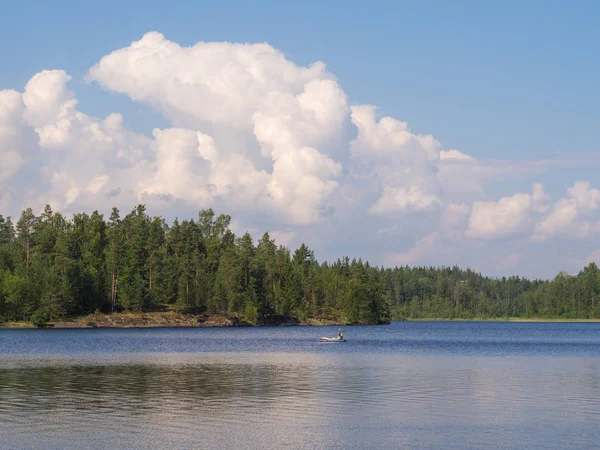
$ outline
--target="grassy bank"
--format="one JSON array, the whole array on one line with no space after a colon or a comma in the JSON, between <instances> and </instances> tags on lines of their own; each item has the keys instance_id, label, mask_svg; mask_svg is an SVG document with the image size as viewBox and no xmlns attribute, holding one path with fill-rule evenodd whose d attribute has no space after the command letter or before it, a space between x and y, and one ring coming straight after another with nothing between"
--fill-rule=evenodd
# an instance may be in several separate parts
<instances>
[{"instance_id":1,"label":"grassy bank","mask_svg":"<svg viewBox=\"0 0 600 450\"><path fill-rule=\"evenodd\" d=\"M545 318L541 317L537 318L508 317L506 318L455 318L451 319L447 318L412 318L404 319L401 321L422 322L428 321L449 322L524 322L522 323L529 322L550 323L554 322L559 323L576 323L580 322L584 323L588 322L591 323L600 322L600 318L588 319L551 318Z\"/></svg>"}]
</instances>

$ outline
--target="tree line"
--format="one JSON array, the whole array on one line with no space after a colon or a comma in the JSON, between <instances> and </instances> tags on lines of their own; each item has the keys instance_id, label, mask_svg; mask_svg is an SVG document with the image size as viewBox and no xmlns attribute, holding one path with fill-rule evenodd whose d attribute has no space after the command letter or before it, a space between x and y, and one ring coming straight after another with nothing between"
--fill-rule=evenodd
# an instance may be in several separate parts
<instances>
[{"instance_id":1,"label":"tree line","mask_svg":"<svg viewBox=\"0 0 600 450\"><path fill-rule=\"evenodd\" d=\"M375 267L366 262L346 257L331 263L317 261L312 250L303 244L293 252L277 244L266 232L256 244L248 232L238 238L230 229L231 216L223 214L217 216L212 209L201 210L196 218L167 224L163 218L149 216L144 205L139 205L123 218L115 207L107 221L99 212L75 214L70 220L48 207L37 217L30 208L24 210L16 223L0 214L0 321L30 320L37 323L80 315L124 311L152 311L167 308L189 313L222 314L253 323L271 323L281 318L334 320L346 323L388 323L391 319L540 317L545 318L599 318L600 271L592 262L574 277L562 272L552 280L530 280L516 276L507 278L489 278L471 270L454 267Z\"/></svg>"},{"instance_id":2,"label":"tree line","mask_svg":"<svg viewBox=\"0 0 600 450\"><path fill-rule=\"evenodd\" d=\"M107 222L99 212L75 214L70 221L47 206L41 215L36 216L30 208L24 211L15 225L10 218L0 217L0 321L31 320L37 323L84 314L124 311L153 311L166 306L179 312L223 314L254 323L268 323L278 318L325 319L354 323L387 323L390 319L389 302L381 288L381 271L359 261L341 260L332 265L317 263L312 250L303 244L293 252L275 242L266 232L255 245L249 232L238 238L230 229L231 216L222 214L217 217L212 209L201 210L195 220L174 221L169 227L162 217L149 217L144 205L139 205L123 218L115 207Z\"/></svg>"}]
</instances>

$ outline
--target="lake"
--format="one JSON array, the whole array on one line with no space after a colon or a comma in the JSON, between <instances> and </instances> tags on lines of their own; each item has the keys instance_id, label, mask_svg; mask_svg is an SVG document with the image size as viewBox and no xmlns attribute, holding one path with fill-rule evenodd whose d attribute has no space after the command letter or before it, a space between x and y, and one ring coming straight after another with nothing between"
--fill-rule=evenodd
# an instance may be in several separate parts
<instances>
[{"instance_id":1,"label":"lake","mask_svg":"<svg viewBox=\"0 0 600 450\"><path fill-rule=\"evenodd\" d=\"M291 327L164 329L27 330L0 330L0 448L130 448L357 449L370 448L445 449L600 448L600 323L413 322L397 322L383 326L343 327L347 343L319 343L319 336L336 336L338 327Z\"/></svg>"}]
</instances>

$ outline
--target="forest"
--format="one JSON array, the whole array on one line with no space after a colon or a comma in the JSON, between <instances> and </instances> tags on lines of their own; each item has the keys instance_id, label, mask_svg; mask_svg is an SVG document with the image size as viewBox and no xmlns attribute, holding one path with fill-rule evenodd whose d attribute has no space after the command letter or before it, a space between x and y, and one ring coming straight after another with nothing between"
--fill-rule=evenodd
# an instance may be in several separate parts
<instances>
[{"instance_id":1,"label":"forest","mask_svg":"<svg viewBox=\"0 0 600 450\"><path fill-rule=\"evenodd\" d=\"M529 280L518 276L491 279L471 270L457 267L377 267L358 259L341 258L335 261L318 263L312 250L303 244L293 252L275 242L266 232L256 244L248 232L238 238L230 229L231 216L223 214L217 216L212 209L201 210L196 218L167 224L163 218L149 216L144 205L139 205L123 218L115 207L107 221L99 212L75 214L69 219L47 206L39 217L29 208L24 210L16 223L0 214L0 322L30 321L37 325L67 317L124 311L145 312L168 309L193 314L220 314L257 324L267 324L283 318L332 320L348 324L373 324L405 319L468 319L537 318L592 319L600 316L600 271L594 262L574 276L561 272L553 280Z\"/></svg>"}]
</instances>

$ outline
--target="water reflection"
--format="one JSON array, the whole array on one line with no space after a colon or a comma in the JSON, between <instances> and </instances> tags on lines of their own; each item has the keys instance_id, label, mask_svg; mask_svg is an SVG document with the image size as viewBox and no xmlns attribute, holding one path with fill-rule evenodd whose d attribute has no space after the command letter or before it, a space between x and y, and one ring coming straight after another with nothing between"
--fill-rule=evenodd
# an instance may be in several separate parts
<instances>
[{"instance_id":1,"label":"water reflection","mask_svg":"<svg viewBox=\"0 0 600 450\"><path fill-rule=\"evenodd\" d=\"M324 360L316 355L303 355L300 359L286 355L272 355L264 360L254 355L253 361L240 364L224 363L214 354L201 364L108 364L104 365L76 364L44 365L0 370L0 429L3 445L10 448L32 448L78 447L229 448L234 445L246 448L266 448L286 446L293 448L413 448L425 443L427 448L513 448L523 444L559 448L572 448L591 444L600 437L595 426L599 411L600 368L597 363L584 362L554 373L527 364L508 367L487 360L485 368L472 360L416 358L364 358L354 365L336 363L336 358ZM544 433L530 434L532 428L545 429ZM497 440L498 433L504 433L502 443Z\"/></svg>"},{"instance_id":2,"label":"water reflection","mask_svg":"<svg viewBox=\"0 0 600 450\"><path fill-rule=\"evenodd\" d=\"M223 352L143 352L160 346L151 339L166 340L164 335L153 331L135 352L50 353L34 354L35 339L29 336L28 350L20 354L0 347L0 448L295 448L437 448L441 449L520 448L592 448L600 438L597 422L600 416L600 360L594 353L578 356L577 349L562 356L545 356L520 349L508 356L490 356L487 350L475 355L471 349L462 356L452 343L450 351L437 350L434 354L382 350L370 352L358 346L320 349L307 353L236 351ZM94 348L97 334L79 334L64 346ZM192 340L188 331L168 332L170 341ZM402 339L390 342L390 349L402 348ZM279 330L273 330L272 342L277 342ZM121 332L118 339L127 339L127 332ZM477 335L470 335L471 342L478 342ZM254 342L255 336L250 334L246 341ZM132 333L141 343L140 333Z\"/></svg>"},{"instance_id":3,"label":"water reflection","mask_svg":"<svg viewBox=\"0 0 600 450\"><path fill-rule=\"evenodd\" d=\"M186 446L203 441L214 444L213 439L228 438L231 425L261 429L269 428L269 434L274 435L273 427L321 425L327 419L328 401L317 396L317 384L328 383L329 378L336 375L334 370L317 372L310 365L284 364L210 364L197 365L109 365L103 366L67 365L0 370L0 430L8 431L20 441L31 427L38 427L38 437L56 432L85 434L87 438L105 434L110 440L116 430L121 437L133 434L142 441L132 441L141 444L150 436L177 436ZM340 393L351 385L357 388L357 395L349 400L360 401L360 392L367 390L358 376L349 376L340 386ZM343 401L349 396L330 395L330 400ZM254 443L262 441L261 432L252 436Z\"/></svg>"}]
</instances>

